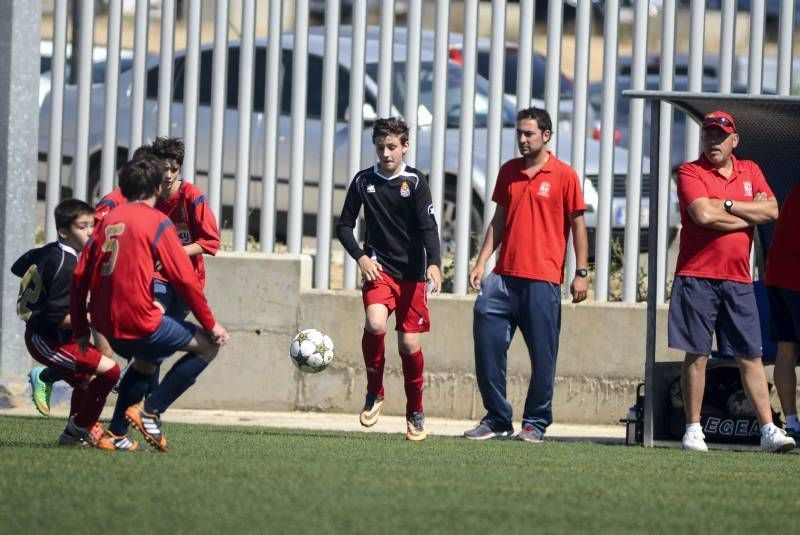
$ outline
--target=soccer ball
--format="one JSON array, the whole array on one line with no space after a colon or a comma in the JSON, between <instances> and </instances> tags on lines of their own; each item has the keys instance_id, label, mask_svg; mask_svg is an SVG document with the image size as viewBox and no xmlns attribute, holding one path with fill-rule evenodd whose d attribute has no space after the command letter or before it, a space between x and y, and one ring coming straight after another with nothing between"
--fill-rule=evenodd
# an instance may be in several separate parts
<instances>
[{"instance_id":1,"label":"soccer ball","mask_svg":"<svg viewBox=\"0 0 800 535\"><path fill-rule=\"evenodd\" d=\"M289 354L292 361L300 371L308 373L317 373L325 369L332 361L334 357L334 346L330 337L316 329L306 329L299 332L293 339L290 345Z\"/></svg>"}]
</instances>

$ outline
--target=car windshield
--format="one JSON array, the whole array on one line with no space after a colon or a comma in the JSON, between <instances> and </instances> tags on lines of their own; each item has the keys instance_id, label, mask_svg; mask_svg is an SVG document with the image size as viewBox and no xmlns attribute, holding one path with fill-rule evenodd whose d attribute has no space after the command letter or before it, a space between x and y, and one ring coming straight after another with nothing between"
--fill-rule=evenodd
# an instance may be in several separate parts
<instances>
[{"instance_id":1,"label":"car windshield","mask_svg":"<svg viewBox=\"0 0 800 535\"><path fill-rule=\"evenodd\" d=\"M461 89L463 77L463 69L458 65L449 61L446 92L447 127L459 127L461 104ZM474 108L474 117L475 127L485 128L487 126L489 107L489 92L488 81L476 75ZM419 81L419 105L425 108L428 113L432 114L433 110L434 70L432 62L422 62L420 66ZM397 110L402 112L405 106L406 90L406 64L402 62L395 62L392 84L393 104ZM503 126L514 126L516 112L509 99L503 98L501 117ZM376 63L366 64L366 72L375 81L378 77L378 67Z\"/></svg>"}]
</instances>

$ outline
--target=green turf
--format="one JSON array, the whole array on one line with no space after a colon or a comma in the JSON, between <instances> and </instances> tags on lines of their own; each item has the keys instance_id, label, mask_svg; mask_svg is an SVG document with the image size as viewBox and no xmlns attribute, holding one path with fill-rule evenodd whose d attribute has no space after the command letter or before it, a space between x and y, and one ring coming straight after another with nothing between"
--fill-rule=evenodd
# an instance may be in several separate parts
<instances>
[{"instance_id":1,"label":"green turf","mask_svg":"<svg viewBox=\"0 0 800 535\"><path fill-rule=\"evenodd\" d=\"M164 425L173 448L172 453L124 454L54 446L64 422L57 419L0 417L0 533L114 532L163 533L185 532L322 533L390 533L689 532L785 532L794 523L788 514L797 514L800 456L725 452L688 454L681 451L567 442L524 443L510 442L472 442L461 439L432 437L422 443L409 443L399 434L313 432L235 427Z\"/></svg>"}]
</instances>

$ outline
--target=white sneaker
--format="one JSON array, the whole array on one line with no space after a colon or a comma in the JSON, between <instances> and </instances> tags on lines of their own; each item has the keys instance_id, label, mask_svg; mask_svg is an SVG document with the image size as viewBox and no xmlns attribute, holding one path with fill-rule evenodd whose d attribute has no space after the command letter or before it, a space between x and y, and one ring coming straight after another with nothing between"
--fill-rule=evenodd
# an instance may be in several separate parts
<instances>
[{"instance_id":1,"label":"white sneaker","mask_svg":"<svg viewBox=\"0 0 800 535\"><path fill-rule=\"evenodd\" d=\"M766 432L762 432L760 444L762 451L777 453L787 452L795 448L796 444L793 438L787 437L785 431L773 425Z\"/></svg>"},{"instance_id":2,"label":"white sneaker","mask_svg":"<svg viewBox=\"0 0 800 535\"><path fill-rule=\"evenodd\" d=\"M708 448L705 442L705 437L701 430L697 429L690 429L685 432L682 441L682 446L684 450L697 451L708 451Z\"/></svg>"}]
</instances>

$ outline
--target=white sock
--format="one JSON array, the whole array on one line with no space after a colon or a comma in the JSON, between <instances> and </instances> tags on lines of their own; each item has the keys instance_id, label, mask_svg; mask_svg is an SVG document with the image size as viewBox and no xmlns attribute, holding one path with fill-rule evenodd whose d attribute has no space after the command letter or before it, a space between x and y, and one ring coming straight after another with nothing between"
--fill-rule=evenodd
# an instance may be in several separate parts
<instances>
[{"instance_id":1,"label":"white sock","mask_svg":"<svg viewBox=\"0 0 800 535\"><path fill-rule=\"evenodd\" d=\"M791 429L795 431L800 431L800 420L798 420L797 414L787 415L787 420L786 425L787 429Z\"/></svg>"},{"instance_id":2,"label":"white sock","mask_svg":"<svg viewBox=\"0 0 800 535\"><path fill-rule=\"evenodd\" d=\"M697 431L702 432L702 427L700 423L689 423L691 424L687 424L685 429L687 433L688 432L693 430Z\"/></svg>"},{"instance_id":3,"label":"white sock","mask_svg":"<svg viewBox=\"0 0 800 535\"><path fill-rule=\"evenodd\" d=\"M774 432L775 429L779 429L773 424L775 423L770 422L761 427L760 431L761 435L765 435L769 433Z\"/></svg>"}]
</instances>

